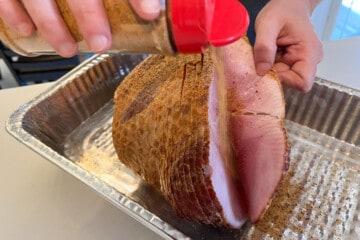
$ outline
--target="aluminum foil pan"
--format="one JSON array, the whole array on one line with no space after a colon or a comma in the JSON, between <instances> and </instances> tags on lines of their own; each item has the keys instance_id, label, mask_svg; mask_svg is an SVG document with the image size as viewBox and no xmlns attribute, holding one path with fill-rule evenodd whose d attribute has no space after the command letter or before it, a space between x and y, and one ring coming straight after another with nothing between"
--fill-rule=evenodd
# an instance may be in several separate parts
<instances>
[{"instance_id":1,"label":"aluminum foil pan","mask_svg":"<svg viewBox=\"0 0 360 240\"><path fill-rule=\"evenodd\" d=\"M20 141L89 186L120 209L166 239L360 239L360 92L318 78L311 92L304 94L286 88L287 116L286 125L292 147L290 159L291 167L282 187L263 218L257 225L247 224L239 230L231 230L211 227L193 223L177 217L162 196L119 162L112 144L111 127L113 108L112 96L120 81L145 57L141 55L96 55L59 80L55 86L22 106L12 114L6 125L8 132Z\"/></svg>"}]
</instances>

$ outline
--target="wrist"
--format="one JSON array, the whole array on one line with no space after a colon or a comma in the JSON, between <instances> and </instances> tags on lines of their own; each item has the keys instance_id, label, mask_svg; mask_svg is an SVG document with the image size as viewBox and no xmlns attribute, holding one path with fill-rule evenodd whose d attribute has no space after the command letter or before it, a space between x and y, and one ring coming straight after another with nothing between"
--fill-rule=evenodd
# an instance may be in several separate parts
<instances>
[{"instance_id":1,"label":"wrist","mask_svg":"<svg viewBox=\"0 0 360 240\"><path fill-rule=\"evenodd\" d=\"M316 6L323 0L269 0L269 2L277 2L281 5L288 6L286 7L295 8L292 10L296 10L296 11L300 10L304 12L306 12L310 15L311 15Z\"/></svg>"},{"instance_id":2,"label":"wrist","mask_svg":"<svg viewBox=\"0 0 360 240\"><path fill-rule=\"evenodd\" d=\"M310 4L310 13L312 13L316 7L322 0L309 0Z\"/></svg>"},{"instance_id":3,"label":"wrist","mask_svg":"<svg viewBox=\"0 0 360 240\"><path fill-rule=\"evenodd\" d=\"M307 9L310 15L311 15L314 10L316 7L322 0L294 0L302 3L303 3L303 4Z\"/></svg>"},{"instance_id":4,"label":"wrist","mask_svg":"<svg viewBox=\"0 0 360 240\"><path fill-rule=\"evenodd\" d=\"M292 5L298 9L302 9L309 14L310 17L312 13L316 7L322 0L289 0L295 5ZM285 1L288 2L290 1ZM275 0L271 0L273 1Z\"/></svg>"}]
</instances>

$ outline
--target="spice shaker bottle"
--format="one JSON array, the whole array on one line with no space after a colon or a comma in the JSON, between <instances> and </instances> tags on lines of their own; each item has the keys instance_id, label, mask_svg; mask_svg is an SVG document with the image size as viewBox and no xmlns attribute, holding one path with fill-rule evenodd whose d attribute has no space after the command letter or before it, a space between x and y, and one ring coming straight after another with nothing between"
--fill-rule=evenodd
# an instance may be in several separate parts
<instances>
[{"instance_id":1,"label":"spice shaker bottle","mask_svg":"<svg viewBox=\"0 0 360 240\"><path fill-rule=\"evenodd\" d=\"M150 53L173 54L178 52L183 53L199 53L210 44L217 46L225 45L234 41L246 34L249 22L249 17L247 12L243 5L236 0L162 0L162 9L160 15L156 20L150 21L143 20L136 14L127 0L104 0L103 2L110 23L112 34L112 46L109 52L140 53ZM55 50L44 40L39 32L35 32L32 36L28 37L20 36L16 31L9 28L0 19L0 38L3 43L19 54L26 56L34 56L42 54L54 54ZM80 52L88 52L90 51L84 40L82 35L77 27L75 19L70 10L65 0L56 0L61 15L75 40L78 42Z\"/></svg>"}]
</instances>

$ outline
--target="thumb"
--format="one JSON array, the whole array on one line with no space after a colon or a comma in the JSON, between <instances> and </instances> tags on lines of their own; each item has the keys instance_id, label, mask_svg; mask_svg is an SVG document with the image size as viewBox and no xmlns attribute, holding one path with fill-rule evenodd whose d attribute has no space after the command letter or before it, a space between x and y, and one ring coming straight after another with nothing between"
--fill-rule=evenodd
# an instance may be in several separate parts
<instances>
[{"instance_id":1,"label":"thumb","mask_svg":"<svg viewBox=\"0 0 360 240\"><path fill-rule=\"evenodd\" d=\"M260 75L266 74L272 67L274 63L277 47L276 41L279 33L279 27L270 19L264 18L260 14L256 20L255 25L256 37L254 47L254 59L257 73Z\"/></svg>"},{"instance_id":2,"label":"thumb","mask_svg":"<svg viewBox=\"0 0 360 240\"><path fill-rule=\"evenodd\" d=\"M134 9L140 17L146 20L152 20L158 17L160 13L161 9L161 4L160 0L129 0L130 3Z\"/></svg>"}]
</instances>

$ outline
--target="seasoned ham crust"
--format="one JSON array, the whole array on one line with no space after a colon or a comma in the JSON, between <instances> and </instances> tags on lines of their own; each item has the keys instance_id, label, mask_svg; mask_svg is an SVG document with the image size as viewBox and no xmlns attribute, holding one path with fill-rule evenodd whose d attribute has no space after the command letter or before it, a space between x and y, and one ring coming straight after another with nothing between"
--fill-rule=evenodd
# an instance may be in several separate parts
<instances>
[{"instance_id":1,"label":"seasoned ham crust","mask_svg":"<svg viewBox=\"0 0 360 240\"><path fill-rule=\"evenodd\" d=\"M226 86L228 94L229 127L231 138L229 142L221 142L221 136L216 81L216 75L210 53L202 55L151 56L135 68L120 85L115 94L114 100L113 141L119 160L139 175L147 182L163 194L180 217L210 225L238 228L248 219L254 222L258 220L268 206L284 174L287 164L287 154L288 148L286 134L284 127L284 100L281 86L274 71L264 77L256 76L252 58L252 50L246 39L241 40L225 48L220 57L226 62L228 58L239 59L232 55L236 49L242 58L241 62L229 61L225 68ZM230 144L234 156L233 163L230 168L220 150L222 144Z\"/></svg>"}]
</instances>

